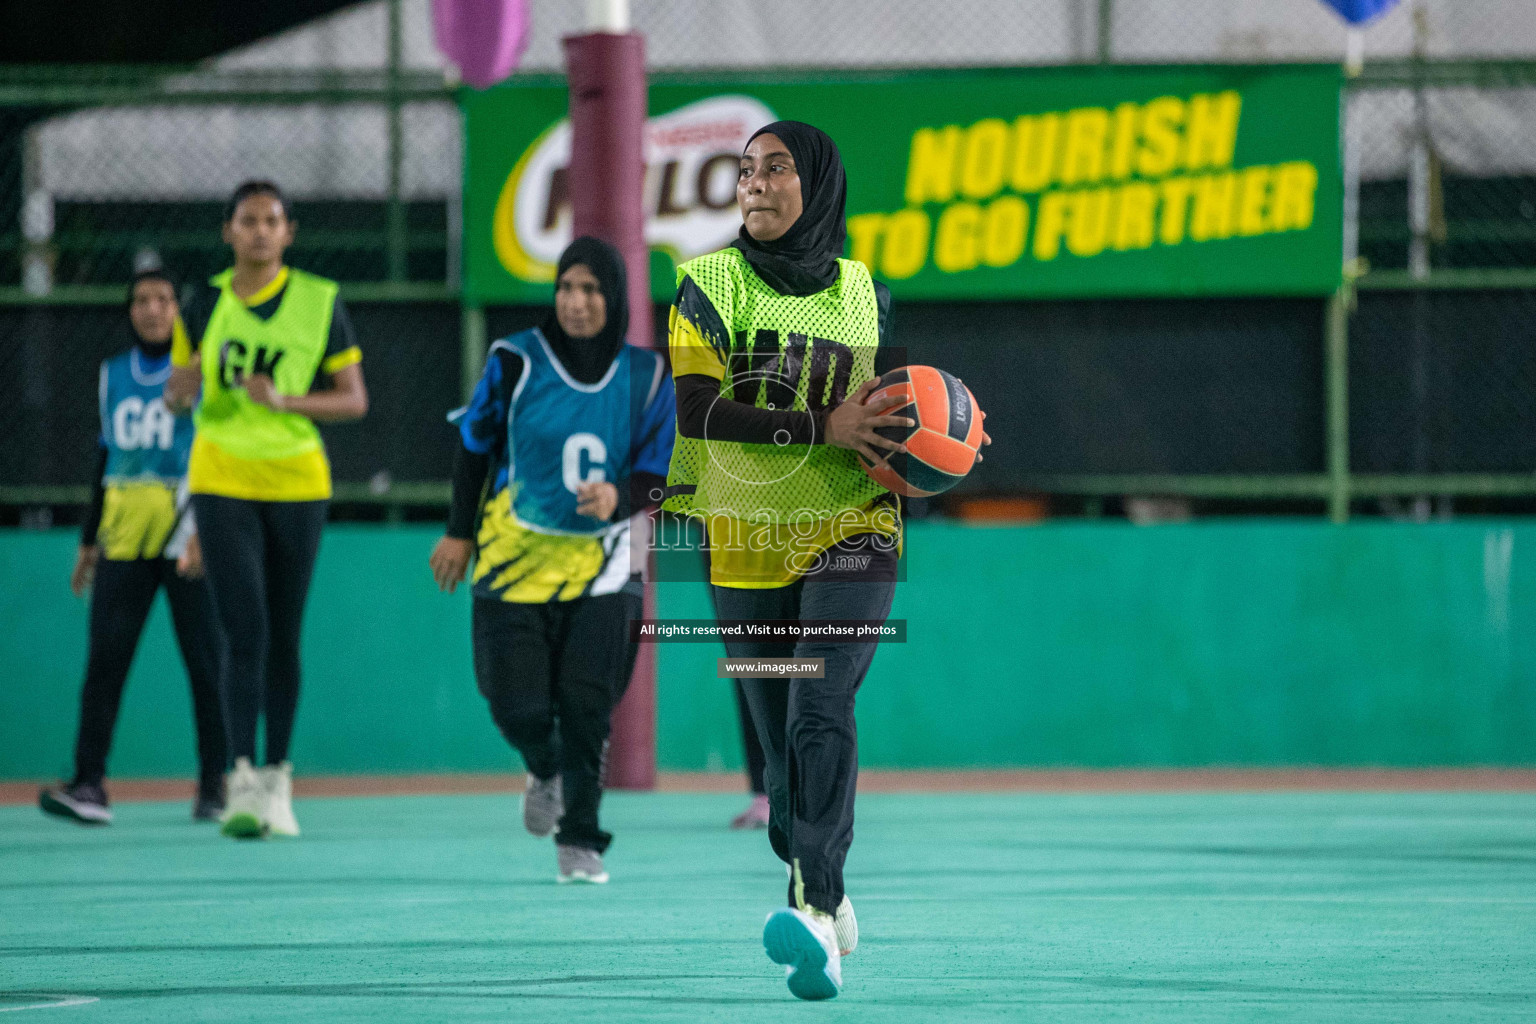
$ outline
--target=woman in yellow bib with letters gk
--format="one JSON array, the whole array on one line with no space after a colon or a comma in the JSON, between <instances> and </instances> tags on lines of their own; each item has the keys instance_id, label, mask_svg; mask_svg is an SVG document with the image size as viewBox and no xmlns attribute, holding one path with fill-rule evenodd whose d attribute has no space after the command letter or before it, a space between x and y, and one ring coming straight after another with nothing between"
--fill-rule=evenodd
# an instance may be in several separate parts
<instances>
[{"instance_id":1,"label":"woman in yellow bib with letters gk","mask_svg":"<svg viewBox=\"0 0 1536 1024\"><path fill-rule=\"evenodd\" d=\"M300 685L300 632L304 606L331 494L330 468L316 423L354 420L366 415L368 400L351 323L334 282L285 266L282 255L294 238L295 224L283 193L271 182L248 181L236 189L226 209L223 237L233 250L235 266L211 279L212 290L185 310L189 350L172 354L176 368L166 390L167 401L180 409L195 403L195 434L187 478L201 535L206 573L229 645L221 687L234 767L227 777L223 834L239 838L299 834L291 803L291 766L287 758ZM265 762L256 768L256 723L265 714Z\"/></svg>"}]
</instances>

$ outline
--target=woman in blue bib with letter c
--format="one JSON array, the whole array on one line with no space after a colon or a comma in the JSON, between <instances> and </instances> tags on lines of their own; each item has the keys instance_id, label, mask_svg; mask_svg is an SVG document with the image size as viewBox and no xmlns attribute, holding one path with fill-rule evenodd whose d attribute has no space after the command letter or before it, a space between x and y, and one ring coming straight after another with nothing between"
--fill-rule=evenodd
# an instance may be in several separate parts
<instances>
[{"instance_id":1,"label":"woman in blue bib with letter c","mask_svg":"<svg viewBox=\"0 0 1536 1024\"><path fill-rule=\"evenodd\" d=\"M625 268L618 250L598 239L583 236L566 248L557 265L555 312L543 325L494 342L471 402L450 416L460 429L447 530L429 558L434 578L444 591L453 592L474 554L473 647L477 683L501 732L526 762L523 825L536 837L556 833L558 882L607 882L602 856L613 837L598 826L601 776L612 711L622 695L635 661L627 623L641 614L640 559L631 557L630 516L660 499L676 430L673 383L660 353L624 344L628 323Z\"/></svg>"}]
</instances>

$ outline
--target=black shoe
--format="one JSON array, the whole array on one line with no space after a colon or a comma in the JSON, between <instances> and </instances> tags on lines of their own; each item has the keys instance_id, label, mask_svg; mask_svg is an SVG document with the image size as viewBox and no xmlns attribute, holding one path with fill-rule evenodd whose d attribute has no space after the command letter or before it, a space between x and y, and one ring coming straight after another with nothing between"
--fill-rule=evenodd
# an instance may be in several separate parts
<instances>
[{"instance_id":1,"label":"black shoe","mask_svg":"<svg viewBox=\"0 0 1536 1024\"><path fill-rule=\"evenodd\" d=\"M84 783L72 783L67 786L62 785L41 790L39 797L39 806L46 813L71 819L84 824L99 825L109 824L112 819L112 814L104 787L100 784Z\"/></svg>"},{"instance_id":2,"label":"black shoe","mask_svg":"<svg viewBox=\"0 0 1536 1024\"><path fill-rule=\"evenodd\" d=\"M218 821L225 809L224 779L221 775L218 779L206 780L200 783L193 807L192 815L193 821Z\"/></svg>"}]
</instances>

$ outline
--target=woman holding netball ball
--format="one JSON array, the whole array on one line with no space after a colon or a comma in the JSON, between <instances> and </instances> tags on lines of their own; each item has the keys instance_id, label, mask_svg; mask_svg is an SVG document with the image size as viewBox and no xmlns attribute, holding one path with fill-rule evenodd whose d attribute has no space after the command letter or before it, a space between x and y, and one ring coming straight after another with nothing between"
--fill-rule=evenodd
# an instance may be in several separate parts
<instances>
[{"instance_id":1,"label":"woman holding netball ball","mask_svg":"<svg viewBox=\"0 0 1536 1024\"><path fill-rule=\"evenodd\" d=\"M801 122L779 121L758 130L742 155L737 194L745 225L732 246L681 265L669 340L677 394L677 430L664 508L702 521L709 549L713 590L719 620L883 621L893 600L902 523L891 484L905 487L904 464L927 457L908 454L907 437L961 431L955 423L931 424L916 381L896 372L877 380L876 351L885 343L890 294L861 263L840 258L844 248L846 180L837 146L825 133ZM766 755L771 847L789 868L788 906L768 916L763 939L770 958L786 966L789 990L802 999L833 998L841 988L841 960L857 943L857 925L843 885L843 866L851 841L857 764L854 700L876 646L823 639L726 641L731 658L823 659L823 678L743 678L750 714ZM948 464L949 475L959 480L986 441L974 404L956 394L944 414L964 412L964 464Z\"/></svg>"}]
</instances>

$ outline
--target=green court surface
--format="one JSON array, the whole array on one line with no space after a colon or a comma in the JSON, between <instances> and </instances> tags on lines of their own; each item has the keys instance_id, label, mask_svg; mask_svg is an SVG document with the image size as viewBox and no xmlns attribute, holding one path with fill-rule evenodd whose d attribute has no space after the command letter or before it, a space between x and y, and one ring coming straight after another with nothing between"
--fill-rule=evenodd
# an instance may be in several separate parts
<instances>
[{"instance_id":1,"label":"green court surface","mask_svg":"<svg viewBox=\"0 0 1536 1024\"><path fill-rule=\"evenodd\" d=\"M604 809L615 834L608 887L557 887L551 845L519 832L514 797L404 797L304 800L295 805L306 834L298 841L238 844L188 820L185 804L120 804L115 825L95 831L44 818L34 807L0 807L0 1010L49 1021L346 1022L676 1021L697 1024L768 1021L1333 1022L1510 1021L1536 1018L1536 793L1039 795L864 795L847 876L863 932L860 949L845 961L846 989L833 1003L797 1004L759 945L763 916L784 898L784 875L761 833L731 833L723 826L743 801L730 795L612 794Z\"/></svg>"}]
</instances>

